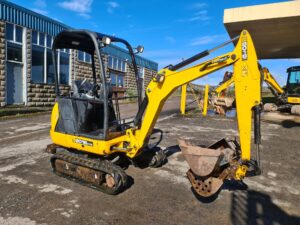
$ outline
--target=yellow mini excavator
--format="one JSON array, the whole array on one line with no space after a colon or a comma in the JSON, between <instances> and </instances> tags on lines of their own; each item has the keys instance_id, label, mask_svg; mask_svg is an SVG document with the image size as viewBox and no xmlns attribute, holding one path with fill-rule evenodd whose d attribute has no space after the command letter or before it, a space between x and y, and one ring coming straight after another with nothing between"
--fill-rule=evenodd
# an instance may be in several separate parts
<instances>
[{"instance_id":1,"label":"yellow mini excavator","mask_svg":"<svg viewBox=\"0 0 300 225\"><path fill-rule=\"evenodd\" d=\"M129 121L120 119L116 112L115 101L112 97L109 74L107 74L103 63L104 59L103 49L113 43L124 44L127 48L131 58L128 62L135 72L138 89L140 85L135 55L131 46L127 41L116 37L84 30L68 30L60 32L55 38L53 44L53 56L54 68L56 64L56 53L58 49L73 49L86 52L92 56L92 81L78 80L74 82L72 93L67 95L60 94L60 90L56 68L55 81L57 101L52 110L50 135L53 143L47 147L48 152L52 152L51 163L54 172L61 176L71 179L109 194L116 194L127 188L127 176L123 168L119 166L119 159L125 159L136 165L146 155L150 155L149 166L156 167L162 165L166 157L165 153L161 150L155 152L146 147L153 132L156 121L167 98L179 87L225 67L233 65L234 71L234 78L240 144L235 140L222 139L206 148L191 145L183 140L179 140L179 145L190 167L187 175L194 189L199 195L207 197L216 193L226 179L242 180L251 169L259 167L260 121L261 97L261 75L255 49L250 34L245 30L241 32L240 36L210 50L204 51L175 65L170 65L162 69L151 81L145 91L145 97L141 100L141 91L137 92L140 100L139 108L135 118ZM237 40L238 43L233 51L195 65L189 65L223 46ZM257 148L256 160L251 159L251 131L253 114L254 116L254 137Z\"/></svg>"}]
</instances>

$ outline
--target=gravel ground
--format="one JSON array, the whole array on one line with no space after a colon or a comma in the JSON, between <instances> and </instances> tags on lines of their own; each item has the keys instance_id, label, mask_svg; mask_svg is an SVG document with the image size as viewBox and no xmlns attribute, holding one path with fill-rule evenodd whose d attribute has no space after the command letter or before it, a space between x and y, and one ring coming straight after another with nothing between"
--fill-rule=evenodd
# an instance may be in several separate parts
<instances>
[{"instance_id":1,"label":"gravel ground","mask_svg":"<svg viewBox=\"0 0 300 225\"><path fill-rule=\"evenodd\" d=\"M14 225L19 224L144 224L247 224L300 224L300 180L299 171L300 141L299 136L300 128L299 124L287 126L262 122L262 141L261 152L263 175L244 179L249 189L243 189L239 186L230 183L226 185L215 200L211 202L204 202L193 194L185 174L188 167L177 145L177 138L182 137L206 146L225 136L232 137L237 135L236 122L233 118L227 118L215 116L204 118L200 116L184 117L177 115L178 109L178 101L169 101L157 124L157 128L164 130L163 139L159 146L169 152L168 162L162 167L157 169L149 168L142 169L131 166L125 171L133 180L133 184L124 192L116 196L109 196L97 191L66 180L53 174L49 162L50 155L43 152L45 146L51 142L49 135L49 115L0 121L0 138L2 145L0 152L0 224Z\"/></svg>"}]
</instances>

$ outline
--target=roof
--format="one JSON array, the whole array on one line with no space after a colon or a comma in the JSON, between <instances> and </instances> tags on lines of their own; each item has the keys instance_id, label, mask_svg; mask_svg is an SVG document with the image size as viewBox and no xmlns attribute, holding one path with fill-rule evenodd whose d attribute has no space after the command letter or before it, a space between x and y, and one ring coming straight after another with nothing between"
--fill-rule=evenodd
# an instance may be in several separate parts
<instances>
[{"instance_id":1,"label":"roof","mask_svg":"<svg viewBox=\"0 0 300 225\"><path fill-rule=\"evenodd\" d=\"M232 38L240 34L240 32L244 29L249 31L254 43L256 50L259 59L268 59L291 58L300 58L300 44L299 40L300 34L300 1L290 1L288 2L284 2L243 7L237 8L225 9L224 14L224 24L230 37Z\"/></svg>"},{"instance_id":2,"label":"roof","mask_svg":"<svg viewBox=\"0 0 300 225\"><path fill-rule=\"evenodd\" d=\"M12 3L5 0L0 0L0 19L3 20L22 26L27 27L34 30L52 35L53 36L57 35L59 32L65 29L69 29L72 28L68 26L52 19L32 11L25 8Z\"/></svg>"},{"instance_id":3,"label":"roof","mask_svg":"<svg viewBox=\"0 0 300 225\"><path fill-rule=\"evenodd\" d=\"M0 20L3 20L12 23L35 30L40 32L49 34L55 36L60 32L67 29L73 29L73 28L62 23L20 6L5 0L0 0ZM130 60L130 55L129 57L128 51L119 47L112 45L104 49L106 53L112 56L120 58L124 60ZM136 56L136 61L137 65L153 70L158 71L158 64L155 62L140 56Z\"/></svg>"}]
</instances>

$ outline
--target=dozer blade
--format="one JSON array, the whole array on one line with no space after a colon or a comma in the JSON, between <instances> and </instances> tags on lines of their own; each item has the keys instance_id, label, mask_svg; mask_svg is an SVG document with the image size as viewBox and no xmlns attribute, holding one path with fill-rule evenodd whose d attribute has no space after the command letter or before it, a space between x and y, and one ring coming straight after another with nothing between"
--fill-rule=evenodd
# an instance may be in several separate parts
<instances>
[{"instance_id":1,"label":"dozer blade","mask_svg":"<svg viewBox=\"0 0 300 225\"><path fill-rule=\"evenodd\" d=\"M238 147L236 142L223 139L205 148L198 146L192 145L185 141L186 140L179 139L178 142L184 156L186 160L190 167L190 169L187 173L187 177L191 183L194 190L196 192L201 196L205 197L209 197L216 193L221 187L223 183L224 179L231 175L230 165L235 157Z\"/></svg>"}]
</instances>

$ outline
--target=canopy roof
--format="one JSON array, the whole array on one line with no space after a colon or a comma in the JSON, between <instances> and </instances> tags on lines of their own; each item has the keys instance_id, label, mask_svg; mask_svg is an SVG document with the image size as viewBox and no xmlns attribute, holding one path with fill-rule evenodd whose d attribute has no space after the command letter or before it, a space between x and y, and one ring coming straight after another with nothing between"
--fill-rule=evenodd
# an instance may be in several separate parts
<instances>
[{"instance_id":1,"label":"canopy roof","mask_svg":"<svg viewBox=\"0 0 300 225\"><path fill-rule=\"evenodd\" d=\"M224 14L224 24L230 37L232 38L240 34L240 32L244 29L248 30L252 37L257 53L259 59L268 59L291 58L300 58L300 43L299 39L300 35L300 1L288 1L290 2L285 2L252 6L228 9L225 9Z\"/></svg>"}]
</instances>

